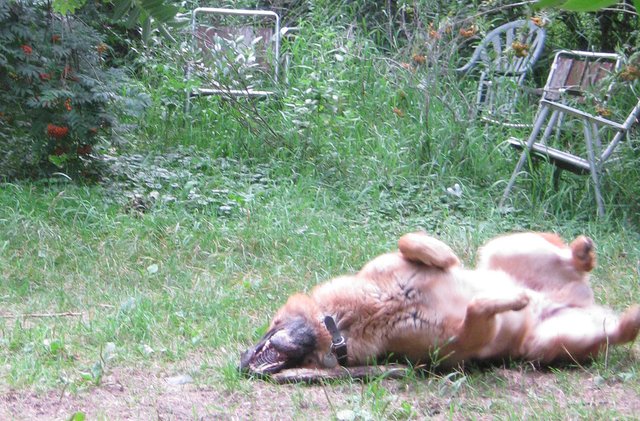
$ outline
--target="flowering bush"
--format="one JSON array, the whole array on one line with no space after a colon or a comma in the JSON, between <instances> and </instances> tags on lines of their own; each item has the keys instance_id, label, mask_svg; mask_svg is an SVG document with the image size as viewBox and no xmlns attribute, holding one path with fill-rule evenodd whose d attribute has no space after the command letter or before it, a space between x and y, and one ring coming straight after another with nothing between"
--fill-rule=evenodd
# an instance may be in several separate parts
<instances>
[{"instance_id":1,"label":"flowering bush","mask_svg":"<svg viewBox=\"0 0 640 421\"><path fill-rule=\"evenodd\" d=\"M56 15L50 8L49 3L32 0L11 0L0 3L0 179L42 176L57 170L71 174L88 174L93 172L100 148L113 142L118 123L114 102L128 99L123 96L130 84L122 71L104 66L105 57L109 51L100 34L75 17ZM119 112L136 108L122 105Z\"/></svg>"}]
</instances>

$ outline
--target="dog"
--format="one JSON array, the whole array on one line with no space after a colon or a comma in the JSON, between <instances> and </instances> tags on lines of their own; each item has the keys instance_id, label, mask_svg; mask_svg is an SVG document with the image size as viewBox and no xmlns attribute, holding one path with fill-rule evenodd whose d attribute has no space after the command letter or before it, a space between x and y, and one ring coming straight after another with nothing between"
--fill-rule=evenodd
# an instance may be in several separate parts
<instances>
[{"instance_id":1,"label":"dog","mask_svg":"<svg viewBox=\"0 0 640 421\"><path fill-rule=\"evenodd\" d=\"M560 362L584 362L595 357L608 346L632 342L640 331L640 305L631 306L621 315L595 303L588 277L596 262L593 241L583 235L566 245L558 235L547 233L516 233L495 238L481 247L476 269L465 269L450 246L422 232L405 234L398 241L398 251L378 256L366 264L356 275L338 277L313 288L310 294L294 294L277 312L263 338L241 355L240 369L256 375L271 375L290 368L332 368L338 365L355 366L371 364L389 357L417 364L438 364L442 367L455 366L468 361L491 361L505 359L518 359L548 364Z\"/></svg>"}]
</instances>

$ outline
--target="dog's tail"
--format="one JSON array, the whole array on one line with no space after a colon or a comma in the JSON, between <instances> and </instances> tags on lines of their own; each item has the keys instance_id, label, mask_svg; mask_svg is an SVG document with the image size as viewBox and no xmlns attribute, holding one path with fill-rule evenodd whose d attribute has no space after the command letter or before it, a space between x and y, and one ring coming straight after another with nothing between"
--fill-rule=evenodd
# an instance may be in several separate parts
<instances>
[{"instance_id":1,"label":"dog's tail","mask_svg":"<svg viewBox=\"0 0 640 421\"><path fill-rule=\"evenodd\" d=\"M398 242L399 250L406 259L416 262L420 262L428 266L444 269L459 265L460 261L451 248L443 242L432 237L423 232L416 232L403 235Z\"/></svg>"}]
</instances>

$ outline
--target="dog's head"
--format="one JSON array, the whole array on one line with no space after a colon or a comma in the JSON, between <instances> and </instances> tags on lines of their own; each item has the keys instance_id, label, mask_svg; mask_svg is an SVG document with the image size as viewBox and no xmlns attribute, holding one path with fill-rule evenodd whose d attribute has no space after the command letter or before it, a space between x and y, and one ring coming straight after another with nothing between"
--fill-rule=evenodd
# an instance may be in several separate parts
<instances>
[{"instance_id":1,"label":"dog's head","mask_svg":"<svg viewBox=\"0 0 640 421\"><path fill-rule=\"evenodd\" d=\"M301 367L312 368L325 367L323 357L330 350L331 337L321 321L322 314L313 300L308 296L300 294L290 297L286 304L277 312L267 332L257 345L245 351L241 356L240 369L258 375L274 374L284 369Z\"/></svg>"}]
</instances>

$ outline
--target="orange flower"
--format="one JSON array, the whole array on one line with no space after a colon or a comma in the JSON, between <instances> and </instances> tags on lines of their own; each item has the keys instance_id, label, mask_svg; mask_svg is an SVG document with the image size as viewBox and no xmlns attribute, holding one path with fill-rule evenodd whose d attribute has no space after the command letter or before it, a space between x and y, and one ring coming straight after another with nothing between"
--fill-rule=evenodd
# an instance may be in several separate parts
<instances>
[{"instance_id":1,"label":"orange flower","mask_svg":"<svg viewBox=\"0 0 640 421\"><path fill-rule=\"evenodd\" d=\"M514 41L511 46L515 53L516 57L525 57L528 55L529 51L529 45L522 43L518 41Z\"/></svg>"},{"instance_id":2,"label":"orange flower","mask_svg":"<svg viewBox=\"0 0 640 421\"><path fill-rule=\"evenodd\" d=\"M414 63L419 64L417 65L424 64L426 61L426 57L423 55L418 54L414 54L412 58L414 62Z\"/></svg>"},{"instance_id":3,"label":"orange flower","mask_svg":"<svg viewBox=\"0 0 640 421\"><path fill-rule=\"evenodd\" d=\"M640 78L640 69L635 65L628 65L619 75L622 80L627 81L632 81L637 79Z\"/></svg>"},{"instance_id":4,"label":"orange flower","mask_svg":"<svg viewBox=\"0 0 640 421\"><path fill-rule=\"evenodd\" d=\"M393 112L399 117L404 117L404 115L405 115L403 111L397 107L393 107Z\"/></svg>"},{"instance_id":5,"label":"orange flower","mask_svg":"<svg viewBox=\"0 0 640 421\"><path fill-rule=\"evenodd\" d=\"M69 131L68 127L53 125L55 124L48 124L47 127L47 133L48 135L57 139L61 139L67 136L67 135Z\"/></svg>"},{"instance_id":6,"label":"orange flower","mask_svg":"<svg viewBox=\"0 0 640 421\"><path fill-rule=\"evenodd\" d=\"M103 54L107 49L108 47L105 43L101 43L96 47L97 51L99 54Z\"/></svg>"},{"instance_id":7,"label":"orange flower","mask_svg":"<svg viewBox=\"0 0 640 421\"><path fill-rule=\"evenodd\" d=\"M22 45L21 48L26 55L28 55L32 54L33 50L31 46L24 44L26 45Z\"/></svg>"},{"instance_id":8,"label":"orange flower","mask_svg":"<svg viewBox=\"0 0 640 421\"><path fill-rule=\"evenodd\" d=\"M596 113L601 116L607 118L605 117L610 117L612 113L611 110L607 108L600 105L596 105Z\"/></svg>"},{"instance_id":9,"label":"orange flower","mask_svg":"<svg viewBox=\"0 0 640 421\"><path fill-rule=\"evenodd\" d=\"M469 38L476 34L477 30L476 26L472 26L468 28L462 28L459 30L459 34L464 38Z\"/></svg>"},{"instance_id":10,"label":"orange flower","mask_svg":"<svg viewBox=\"0 0 640 421\"><path fill-rule=\"evenodd\" d=\"M72 110L71 103L71 99L69 98L67 98L64 103L64 105L67 111L71 111Z\"/></svg>"},{"instance_id":11,"label":"orange flower","mask_svg":"<svg viewBox=\"0 0 640 421\"><path fill-rule=\"evenodd\" d=\"M531 20L536 26L540 27L544 27L546 23L544 19L542 17L536 16L537 17L532 17Z\"/></svg>"},{"instance_id":12,"label":"orange flower","mask_svg":"<svg viewBox=\"0 0 640 421\"><path fill-rule=\"evenodd\" d=\"M440 38L440 34L439 33L434 26L433 23L430 23L429 26L429 35L431 38L438 39Z\"/></svg>"}]
</instances>

